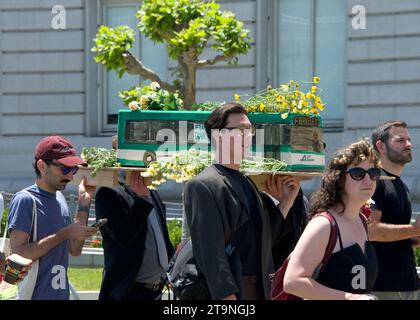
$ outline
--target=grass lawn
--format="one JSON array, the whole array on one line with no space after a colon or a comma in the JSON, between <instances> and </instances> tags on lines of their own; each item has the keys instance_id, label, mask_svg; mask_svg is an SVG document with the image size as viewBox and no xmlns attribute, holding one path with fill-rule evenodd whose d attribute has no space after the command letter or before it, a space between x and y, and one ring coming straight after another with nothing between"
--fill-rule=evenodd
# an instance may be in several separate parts
<instances>
[{"instance_id":1,"label":"grass lawn","mask_svg":"<svg viewBox=\"0 0 420 320\"><path fill-rule=\"evenodd\" d=\"M68 276L70 281L77 291L99 291L101 283L102 277L102 268L77 268L73 267L68 269Z\"/></svg>"}]
</instances>

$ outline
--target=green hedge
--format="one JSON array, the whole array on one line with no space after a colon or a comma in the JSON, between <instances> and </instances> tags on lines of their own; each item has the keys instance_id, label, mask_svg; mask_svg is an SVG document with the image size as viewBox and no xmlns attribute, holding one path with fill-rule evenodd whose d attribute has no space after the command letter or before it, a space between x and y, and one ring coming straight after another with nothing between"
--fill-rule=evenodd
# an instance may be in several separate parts
<instances>
[{"instance_id":1,"label":"green hedge","mask_svg":"<svg viewBox=\"0 0 420 320\"><path fill-rule=\"evenodd\" d=\"M415 248L417 249L414 249L416 264L418 266L420 266L420 248Z\"/></svg>"},{"instance_id":2,"label":"green hedge","mask_svg":"<svg viewBox=\"0 0 420 320\"><path fill-rule=\"evenodd\" d=\"M182 221L180 220L169 220L167 224L170 240L175 247L181 242L182 230Z\"/></svg>"},{"instance_id":3,"label":"green hedge","mask_svg":"<svg viewBox=\"0 0 420 320\"><path fill-rule=\"evenodd\" d=\"M8 213L8 209L5 208L2 214L1 224L0 229L1 229L0 231L1 237L3 234L5 226Z\"/></svg>"}]
</instances>

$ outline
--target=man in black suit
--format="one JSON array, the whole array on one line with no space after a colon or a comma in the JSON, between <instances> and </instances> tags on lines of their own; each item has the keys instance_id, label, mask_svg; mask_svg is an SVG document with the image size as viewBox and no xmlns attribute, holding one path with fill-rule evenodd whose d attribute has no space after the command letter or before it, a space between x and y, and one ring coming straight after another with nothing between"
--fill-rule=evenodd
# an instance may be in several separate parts
<instances>
[{"instance_id":1,"label":"man in black suit","mask_svg":"<svg viewBox=\"0 0 420 320\"><path fill-rule=\"evenodd\" d=\"M143 178L139 172L131 172L129 186L123 183L118 187L112 188L102 187L97 191L95 203L97 219L107 218L108 222L100 229L103 238L104 258L104 273L99 298L101 300L157 300L161 298L168 262L172 255L174 250L169 238L166 222L165 207L157 192L148 189Z\"/></svg>"},{"instance_id":2,"label":"man in black suit","mask_svg":"<svg viewBox=\"0 0 420 320\"><path fill-rule=\"evenodd\" d=\"M184 195L184 205L193 248L193 253L199 268L205 276L212 300L234 300L238 299L251 300L268 299L270 287L269 274L274 272L271 247L279 240L286 227L285 220L300 190L299 181L291 176L276 176L268 181L267 188L270 196L262 198L255 186L248 178L239 171L240 161L245 158L252 141L253 130L245 109L239 103L227 103L213 111L205 123L206 133L214 145L215 153L215 162L186 184ZM235 250L227 253L228 244L234 244Z\"/></svg>"}]
</instances>

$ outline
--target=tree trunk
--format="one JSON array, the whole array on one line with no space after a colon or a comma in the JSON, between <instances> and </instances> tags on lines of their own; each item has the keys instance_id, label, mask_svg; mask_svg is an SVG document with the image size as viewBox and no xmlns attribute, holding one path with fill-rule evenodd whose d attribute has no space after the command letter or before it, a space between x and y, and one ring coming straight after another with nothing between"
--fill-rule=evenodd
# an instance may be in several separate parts
<instances>
[{"instance_id":1,"label":"tree trunk","mask_svg":"<svg viewBox=\"0 0 420 320\"><path fill-rule=\"evenodd\" d=\"M190 111L192 107L196 102L196 90L195 86L196 82L197 60L197 55L195 50L189 50L182 55L178 60L180 66L181 72L183 75L183 80L182 93L184 101L184 108Z\"/></svg>"}]
</instances>

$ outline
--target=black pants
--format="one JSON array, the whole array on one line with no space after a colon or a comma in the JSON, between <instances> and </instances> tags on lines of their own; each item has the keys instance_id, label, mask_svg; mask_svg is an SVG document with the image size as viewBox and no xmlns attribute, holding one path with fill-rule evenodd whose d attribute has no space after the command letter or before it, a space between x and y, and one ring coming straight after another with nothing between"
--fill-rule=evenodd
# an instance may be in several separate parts
<instances>
[{"instance_id":1,"label":"black pants","mask_svg":"<svg viewBox=\"0 0 420 320\"><path fill-rule=\"evenodd\" d=\"M140 284L136 283L135 283L132 289L127 297L127 300L161 300L162 289L160 289L155 291L151 289L147 288L146 288Z\"/></svg>"}]
</instances>

